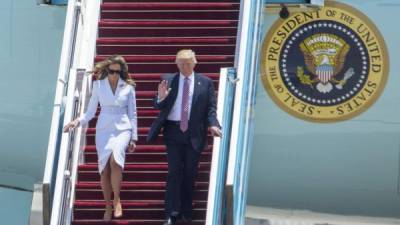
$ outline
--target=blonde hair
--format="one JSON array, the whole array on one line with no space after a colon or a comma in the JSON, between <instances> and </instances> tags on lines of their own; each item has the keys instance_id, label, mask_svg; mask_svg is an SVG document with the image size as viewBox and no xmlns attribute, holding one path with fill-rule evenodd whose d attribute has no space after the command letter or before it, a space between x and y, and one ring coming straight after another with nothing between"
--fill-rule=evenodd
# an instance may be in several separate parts
<instances>
[{"instance_id":1,"label":"blonde hair","mask_svg":"<svg viewBox=\"0 0 400 225\"><path fill-rule=\"evenodd\" d=\"M128 84L134 86L136 85L133 79L129 77L128 65L123 57L119 55L114 55L110 56L106 59L95 64L93 71L92 71L95 76L97 80L101 80L105 79L108 75L108 69L109 65L115 64L119 64L121 68L120 78L126 82Z\"/></svg>"},{"instance_id":2,"label":"blonde hair","mask_svg":"<svg viewBox=\"0 0 400 225\"><path fill-rule=\"evenodd\" d=\"M177 53L175 62L177 63L178 59L192 59L194 63L197 63L197 58L196 60L195 52L193 50L189 49L183 49L179 51L177 52L179 53Z\"/></svg>"}]
</instances>

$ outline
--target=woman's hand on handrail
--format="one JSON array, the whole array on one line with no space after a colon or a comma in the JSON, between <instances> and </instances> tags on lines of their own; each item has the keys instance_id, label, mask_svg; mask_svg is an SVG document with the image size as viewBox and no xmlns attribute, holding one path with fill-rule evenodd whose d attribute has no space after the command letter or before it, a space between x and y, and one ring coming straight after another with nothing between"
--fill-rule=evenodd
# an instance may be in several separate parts
<instances>
[{"instance_id":1,"label":"woman's hand on handrail","mask_svg":"<svg viewBox=\"0 0 400 225\"><path fill-rule=\"evenodd\" d=\"M66 125L63 129L64 132L68 132L73 130L74 129L79 126L80 122L79 123L79 119L76 119L72 121Z\"/></svg>"}]
</instances>

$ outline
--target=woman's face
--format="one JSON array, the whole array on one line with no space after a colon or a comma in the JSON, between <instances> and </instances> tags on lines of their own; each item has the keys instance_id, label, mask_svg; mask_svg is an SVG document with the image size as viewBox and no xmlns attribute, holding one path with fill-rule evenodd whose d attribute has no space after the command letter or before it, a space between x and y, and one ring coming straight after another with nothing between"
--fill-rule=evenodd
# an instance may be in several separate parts
<instances>
[{"instance_id":1,"label":"woman's face","mask_svg":"<svg viewBox=\"0 0 400 225\"><path fill-rule=\"evenodd\" d=\"M114 80L114 79L118 79L120 75L121 71L121 67L120 64L116 63L115 64L111 64L109 65L107 70L108 74L108 78Z\"/></svg>"}]
</instances>

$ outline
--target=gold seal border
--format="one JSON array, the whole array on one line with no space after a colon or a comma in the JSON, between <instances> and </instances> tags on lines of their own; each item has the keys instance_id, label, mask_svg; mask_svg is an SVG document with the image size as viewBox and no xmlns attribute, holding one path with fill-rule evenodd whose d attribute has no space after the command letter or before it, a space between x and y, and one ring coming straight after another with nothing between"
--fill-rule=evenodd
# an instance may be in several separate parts
<instances>
[{"instance_id":1,"label":"gold seal border","mask_svg":"<svg viewBox=\"0 0 400 225\"><path fill-rule=\"evenodd\" d=\"M284 111L293 116L308 121L313 122L326 123L337 122L347 120L361 114L374 104L381 95L386 85L389 73L389 58L386 44L384 39L377 27L365 14L353 7L347 4L328 0L325 5L331 8L336 8L341 11L351 13L363 22L370 30L376 38L381 51L380 55L382 58L382 64L383 68L381 72L381 77L379 85L376 90L370 98L358 108L353 110L352 112L346 113L344 115L330 118L323 118L308 116L293 109L281 102L281 100L275 94L272 87L268 81L266 68L267 60L268 45L272 40L276 33L278 28L285 23L285 20L278 18L270 28L266 34L262 44L261 69L261 78L264 88L273 101ZM293 29L283 41L284 43L290 35L295 29ZM337 105L338 106L352 100L355 96L354 97L345 102ZM277 72L279 76L281 75L278 67ZM306 103L305 104L317 107L321 107ZM294 13L290 18L291 18L298 13ZM338 22L342 24L342 22L335 20L331 20ZM369 76L372 74L368 73L367 83ZM298 100L303 103L302 99ZM371 63L371 58L368 59ZM303 24L310 23L307 22Z\"/></svg>"}]
</instances>

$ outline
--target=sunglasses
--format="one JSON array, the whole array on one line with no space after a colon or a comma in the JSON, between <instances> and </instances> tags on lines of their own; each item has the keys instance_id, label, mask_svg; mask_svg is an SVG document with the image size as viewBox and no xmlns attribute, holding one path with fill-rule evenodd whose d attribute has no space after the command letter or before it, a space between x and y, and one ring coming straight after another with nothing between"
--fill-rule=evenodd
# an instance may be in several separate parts
<instances>
[{"instance_id":1,"label":"sunglasses","mask_svg":"<svg viewBox=\"0 0 400 225\"><path fill-rule=\"evenodd\" d=\"M121 72L122 71L118 70L107 69L108 73L111 74L120 74Z\"/></svg>"}]
</instances>

